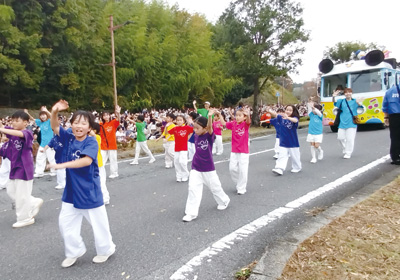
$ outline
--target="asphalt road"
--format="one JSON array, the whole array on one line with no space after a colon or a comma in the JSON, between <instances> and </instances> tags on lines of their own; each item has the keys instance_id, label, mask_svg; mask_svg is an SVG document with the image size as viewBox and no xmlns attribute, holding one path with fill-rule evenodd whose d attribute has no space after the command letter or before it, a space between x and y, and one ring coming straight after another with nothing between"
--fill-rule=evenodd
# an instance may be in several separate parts
<instances>
[{"instance_id":1,"label":"asphalt road","mask_svg":"<svg viewBox=\"0 0 400 280\"><path fill-rule=\"evenodd\" d=\"M271 171L275 162L273 158L274 134L251 140L248 191L244 196L237 195L228 171L230 144L224 145L224 155L214 157L218 174L225 191L231 199L229 207L223 211L216 210L217 205L208 189L204 188L199 217L190 223L182 222L187 195L187 183L176 183L174 169L165 169L162 155L156 157L157 161L149 166L147 158L139 160L139 165L129 165L129 161L119 163L119 178L106 180L111 196L111 203L107 207L113 239L118 251L105 264L92 264L91 259L96 255L91 229L87 222L83 222L82 235L88 250L73 267L66 269L61 268L61 263L64 258L64 247L58 228L58 216L60 209L62 191L55 190L56 178L48 176L35 180L33 194L45 201L34 225L14 230L11 225L15 222L15 214L5 190L0 191L0 265L0 279L197 279L201 280L234 279L235 272L261 256L267 244L274 242L285 232L294 229L310 217L305 213L314 207L328 207L346 197L370 182L396 167L383 157L388 154L389 130L365 130L357 132L355 150L351 159L343 159L336 135L326 127L322 146L325 152L324 160L314 164L310 163L310 149L306 141L307 129L300 129L298 134L301 145L302 172L296 174L290 173L290 162L283 176L274 175ZM344 176L352 171L357 170L378 159L382 161L365 172L313 198L290 211L283 210L285 205ZM260 217L265 217L268 221L259 226Z\"/></svg>"}]
</instances>

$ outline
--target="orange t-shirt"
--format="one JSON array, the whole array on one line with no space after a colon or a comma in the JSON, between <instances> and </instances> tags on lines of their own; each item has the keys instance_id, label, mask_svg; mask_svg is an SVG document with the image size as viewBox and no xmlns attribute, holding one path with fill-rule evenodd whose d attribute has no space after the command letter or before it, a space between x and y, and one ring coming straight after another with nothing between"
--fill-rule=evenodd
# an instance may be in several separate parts
<instances>
[{"instance_id":1,"label":"orange t-shirt","mask_svg":"<svg viewBox=\"0 0 400 280\"><path fill-rule=\"evenodd\" d=\"M99 124L103 127L100 128L101 144L101 150L117 150L116 132L118 127L120 124L119 120L114 119L109 122L105 123L101 123Z\"/></svg>"}]
</instances>

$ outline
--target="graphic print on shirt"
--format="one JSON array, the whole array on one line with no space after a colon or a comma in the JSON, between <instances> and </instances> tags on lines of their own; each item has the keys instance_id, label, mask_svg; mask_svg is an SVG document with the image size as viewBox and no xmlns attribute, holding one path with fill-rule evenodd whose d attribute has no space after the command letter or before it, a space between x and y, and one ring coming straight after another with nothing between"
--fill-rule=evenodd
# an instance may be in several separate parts
<instances>
[{"instance_id":1,"label":"graphic print on shirt","mask_svg":"<svg viewBox=\"0 0 400 280\"><path fill-rule=\"evenodd\" d=\"M244 127L240 129L239 127L236 131L236 134L240 136L241 138L245 133L245 128Z\"/></svg>"},{"instance_id":2,"label":"graphic print on shirt","mask_svg":"<svg viewBox=\"0 0 400 280\"><path fill-rule=\"evenodd\" d=\"M73 160L76 160L80 159L81 153L81 151L80 150L76 150L72 155Z\"/></svg>"},{"instance_id":3,"label":"graphic print on shirt","mask_svg":"<svg viewBox=\"0 0 400 280\"><path fill-rule=\"evenodd\" d=\"M107 128L106 126L106 131L109 133L111 133L113 128L112 126L108 126Z\"/></svg>"},{"instance_id":4,"label":"graphic print on shirt","mask_svg":"<svg viewBox=\"0 0 400 280\"><path fill-rule=\"evenodd\" d=\"M283 119L282 124L289 129L292 129L293 125L293 122L292 122L288 120Z\"/></svg>"},{"instance_id":5,"label":"graphic print on shirt","mask_svg":"<svg viewBox=\"0 0 400 280\"><path fill-rule=\"evenodd\" d=\"M199 142L198 141L198 146L203 150L207 150L208 146L208 140L203 140Z\"/></svg>"},{"instance_id":6,"label":"graphic print on shirt","mask_svg":"<svg viewBox=\"0 0 400 280\"><path fill-rule=\"evenodd\" d=\"M179 131L179 133L181 137L185 137L187 133L187 131L186 130L183 130Z\"/></svg>"},{"instance_id":7,"label":"graphic print on shirt","mask_svg":"<svg viewBox=\"0 0 400 280\"><path fill-rule=\"evenodd\" d=\"M19 151L22 149L23 145L22 141L18 140L14 140L13 144L14 144L15 149Z\"/></svg>"}]
</instances>

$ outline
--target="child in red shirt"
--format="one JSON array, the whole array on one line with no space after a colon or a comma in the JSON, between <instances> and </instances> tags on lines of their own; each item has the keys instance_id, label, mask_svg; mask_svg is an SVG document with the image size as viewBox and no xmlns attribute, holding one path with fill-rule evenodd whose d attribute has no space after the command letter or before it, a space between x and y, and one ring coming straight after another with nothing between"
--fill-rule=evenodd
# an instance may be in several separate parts
<instances>
[{"instance_id":1,"label":"child in red shirt","mask_svg":"<svg viewBox=\"0 0 400 280\"><path fill-rule=\"evenodd\" d=\"M188 140L193 132L193 127L186 125L186 122L183 116L179 115L176 119L177 126L176 126L168 131L169 133L174 135L175 139L175 149L174 162L176 173L176 178L177 182L184 182L188 181L189 176L189 172L187 167L188 159Z\"/></svg>"}]
</instances>

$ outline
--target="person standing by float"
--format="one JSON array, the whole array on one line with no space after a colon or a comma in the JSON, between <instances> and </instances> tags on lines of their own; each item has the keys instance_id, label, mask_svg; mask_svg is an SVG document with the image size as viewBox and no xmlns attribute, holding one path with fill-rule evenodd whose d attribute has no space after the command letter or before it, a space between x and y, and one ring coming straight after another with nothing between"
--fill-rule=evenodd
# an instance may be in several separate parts
<instances>
[{"instance_id":1,"label":"person standing by float","mask_svg":"<svg viewBox=\"0 0 400 280\"><path fill-rule=\"evenodd\" d=\"M384 121L386 126L389 126L390 136L391 141L390 148L390 155L392 160L391 164L400 165L400 89L398 85L395 85L386 92L383 102L382 106L382 110L384 113Z\"/></svg>"},{"instance_id":2,"label":"person standing by float","mask_svg":"<svg viewBox=\"0 0 400 280\"><path fill-rule=\"evenodd\" d=\"M341 108L340 121L338 129L338 134L337 138L339 141L343 149L343 159L350 159L354 148L354 143L357 129L357 125L353 121L353 116L358 116L357 109L362 106L363 97L356 100L352 98L352 93L353 93L351 88L345 88L344 91L345 99L335 101L335 97L339 95L340 89L335 91L332 96L332 101L335 107Z\"/></svg>"}]
</instances>

